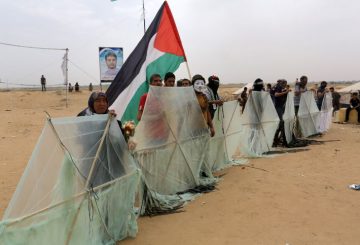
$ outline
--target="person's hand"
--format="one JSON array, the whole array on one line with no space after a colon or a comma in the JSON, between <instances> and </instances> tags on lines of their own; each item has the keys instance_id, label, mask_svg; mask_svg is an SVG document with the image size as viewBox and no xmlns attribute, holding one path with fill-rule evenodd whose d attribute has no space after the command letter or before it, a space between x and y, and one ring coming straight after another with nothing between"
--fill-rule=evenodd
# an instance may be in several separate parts
<instances>
[{"instance_id":1,"label":"person's hand","mask_svg":"<svg viewBox=\"0 0 360 245\"><path fill-rule=\"evenodd\" d=\"M215 133L215 130L213 126L211 126L210 129L210 136L213 137L214 137Z\"/></svg>"},{"instance_id":2,"label":"person's hand","mask_svg":"<svg viewBox=\"0 0 360 245\"><path fill-rule=\"evenodd\" d=\"M217 103L217 105L222 106L224 102L223 100L218 100Z\"/></svg>"},{"instance_id":3,"label":"person's hand","mask_svg":"<svg viewBox=\"0 0 360 245\"><path fill-rule=\"evenodd\" d=\"M132 141L134 140L129 140L128 143L128 147L130 151L136 150L135 149L137 145L136 142Z\"/></svg>"},{"instance_id":4,"label":"person's hand","mask_svg":"<svg viewBox=\"0 0 360 245\"><path fill-rule=\"evenodd\" d=\"M117 115L115 112L115 110L109 110L109 112L108 112L111 116L116 117Z\"/></svg>"}]
</instances>

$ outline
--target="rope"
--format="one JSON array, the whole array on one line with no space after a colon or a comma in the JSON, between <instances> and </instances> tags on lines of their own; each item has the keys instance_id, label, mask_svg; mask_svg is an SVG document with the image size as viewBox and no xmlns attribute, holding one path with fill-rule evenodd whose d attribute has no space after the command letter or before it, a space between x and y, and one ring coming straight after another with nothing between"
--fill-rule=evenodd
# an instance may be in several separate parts
<instances>
[{"instance_id":1,"label":"rope","mask_svg":"<svg viewBox=\"0 0 360 245\"><path fill-rule=\"evenodd\" d=\"M16 83L6 82L2 82L0 81L1 84L14 85L28 87L41 87L41 85L29 84ZM52 85L47 85L47 87L53 87L62 86L65 84L50 84Z\"/></svg>"},{"instance_id":2,"label":"rope","mask_svg":"<svg viewBox=\"0 0 360 245\"><path fill-rule=\"evenodd\" d=\"M49 50L58 50L65 51L68 49L60 48L53 48L43 47L29 46L23 45L13 44L2 42L0 42L0 45L12 46L13 47L27 48L32 49Z\"/></svg>"},{"instance_id":3,"label":"rope","mask_svg":"<svg viewBox=\"0 0 360 245\"><path fill-rule=\"evenodd\" d=\"M100 218L102 224L106 232L110 239L114 242L116 242L115 238L111 235L106 224L102 215L101 214L100 209L98 205L97 200L99 200L99 197L94 190L92 186L91 187L88 191L88 204L89 220L91 221L93 220L94 210L94 202L95 204L96 210ZM90 223L89 224L90 226Z\"/></svg>"},{"instance_id":4,"label":"rope","mask_svg":"<svg viewBox=\"0 0 360 245\"><path fill-rule=\"evenodd\" d=\"M77 166L73 158L68 149L65 145L60 138L60 137L57 132L51 120L51 118L50 114L46 111L44 112L46 113L48 118L47 118L50 125L55 135L59 141L61 146L65 152L69 155L70 159L80 176L85 180L87 179L81 172Z\"/></svg>"},{"instance_id":5,"label":"rope","mask_svg":"<svg viewBox=\"0 0 360 245\"><path fill-rule=\"evenodd\" d=\"M81 71L92 79L96 80L95 81L99 79L96 78L95 77L84 70L79 66L69 59L68 60L69 62Z\"/></svg>"}]
</instances>

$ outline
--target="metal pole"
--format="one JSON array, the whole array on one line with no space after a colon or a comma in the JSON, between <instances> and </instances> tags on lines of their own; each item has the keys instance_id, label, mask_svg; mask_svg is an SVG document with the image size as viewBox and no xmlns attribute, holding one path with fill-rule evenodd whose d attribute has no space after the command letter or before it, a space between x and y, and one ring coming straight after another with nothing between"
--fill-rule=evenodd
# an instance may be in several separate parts
<instances>
[{"instance_id":1,"label":"metal pole","mask_svg":"<svg viewBox=\"0 0 360 245\"><path fill-rule=\"evenodd\" d=\"M190 82L191 80L192 79L190 70L189 65L187 61L185 61L186 65L189 78Z\"/></svg>"},{"instance_id":2,"label":"metal pole","mask_svg":"<svg viewBox=\"0 0 360 245\"><path fill-rule=\"evenodd\" d=\"M66 108L68 108L68 54L69 50L67 47L66 49L65 61L66 67L65 83L66 93Z\"/></svg>"},{"instance_id":3,"label":"metal pole","mask_svg":"<svg viewBox=\"0 0 360 245\"><path fill-rule=\"evenodd\" d=\"M143 21L144 33L144 35L146 31L146 27L145 12L145 5L144 0L143 1L143 19L144 17Z\"/></svg>"}]
</instances>

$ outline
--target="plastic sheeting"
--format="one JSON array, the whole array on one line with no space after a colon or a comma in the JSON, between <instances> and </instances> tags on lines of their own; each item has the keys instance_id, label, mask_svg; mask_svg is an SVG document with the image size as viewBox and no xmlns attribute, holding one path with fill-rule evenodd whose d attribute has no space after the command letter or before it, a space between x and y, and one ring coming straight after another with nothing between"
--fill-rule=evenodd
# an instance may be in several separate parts
<instances>
[{"instance_id":1,"label":"plastic sheeting","mask_svg":"<svg viewBox=\"0 0 360 245\"><path fill-rule=\"evenodd\" d=\"M321 133L323 133L329 130L331 125L332 119L332 109L333 111L332 102L332 96L330 92L326 92L328 93L325 93L322 104L320 113L319 126L319 130L317 130Z\"/></svg>"},{"instance_id":2,"label":"plastic sheeting","mask_svg":"<svg viewBox=\"0 0 360 245\"><path fill-rule=\"evenodd\" d=\"M223 127L225 131L225 142L226 150L228 157L232 162L232 164L237 164L246 163L245 159L242 158L241 145L242 130L243 128L241 122L240 124L240 119L242 115L241 110L238 101L229 101L224 103L223 108L224 114L225 116L223 122Z\"/></svg>"},{"instance_id":3,"label":"plastic sheeting","mask_svg":"<svg viewBox=\"0 0 360 245\"><path fill-rule=\"evenodd\" d=\"M107 115L99 116L54 119L47 121L29 162L0 224L0 244L49 244L50 240L52 244L112 244L128 236L135 236L137 231L136 218L134 212L135 193L140 179L140 173L130 155L118 124L116 120L112 120L107 123Z\"/></svg>"},{"instance_id":4,"label":"plastic sheeting","mask_svg":"<svg viewBox=\"0 0 360 245\"><path fill-rule=\"evenodd\" d=\"M298 114L297 116L299 121L300 126L303 137L306 137L320 133L319 132L319 125L320 113L316 104L314 97L314 95L312 91L307 91L303 93L302 92L301 96Z\"/></svg>"},{"instance_id":5,"label":"plastic sheeting","mask_svg":"<svg viewBox=\"0 0 360 245\"><path fill-rule=\"evenodd\" d=\"M237 165L246 163L248 161L246 159L242 158L240 141L242 128L244 127L240 124L241 110L238 101L234 100L234 101L223 102L223 106L219 107L215 114L213 121L216 133L214 137L210 139L210 145L208 155L209 159L213 159L209 163L213 172L233 165Z\"/></svg>"},{"instance_id":6,"label":"plastic sheeting","mask_svg":"<svg viewBox=\"0 0 360 245\"><path fill-rule=\"evenodd\" d=\"M208 152L206 155L206 163L212 171L220 170L226 168L227 166L231 166L229 158L226 149L226 145L225 138L226 134L224 124L224 119L226 115L224 108L225 104L222 106L218 107L216 111L213 119L213 123L215 130L215 136L210 139Z\"/></svg>"},{"instance_id":7,"label":"plastic sheeting","mask_svg":"<svg viewBox=\"0 0 360 245\"><path fill-rule=\"evenodd\" d=\"M294 101L294 94L293 92L289 92L287 95L287 100L285 106L285 111L283 116L285 133L286 140L288 144L293 140L293 134L296 120L295 116Z\"/></svg>"},{"instance_id":8,"label":"plastic sheeting","mask_svg":"<svg viewBox=\"0 0 360 245\"><path fill-rule=\"evenodd\" d=\"M209 149L210 134L194 92L192 87L169 88L161 87L150 87L142 118L137 127L135 135L133 139L137 144L134 155L138 162L143 173L146 185L149 190L162 195L172 195L211 182L215 182L210 166L206 164L206 155Z\"/></svg>"},{"instance_id":9,"label":"plastic sheeting","mask_svg":"<svg viewBox=\"0 0 360 245\"><path fill-rule=\"evenodd\" d=\"M275 109L274 105L268 92L264 92L252 91L247 102L243 115L239 118L243 128L241 131L240 143L241 145L241 151L248 156L254 157L259 156L266 152L269 152L272 148L275 133L277 129L280 120Z\"/></svg>"}]
</instances>

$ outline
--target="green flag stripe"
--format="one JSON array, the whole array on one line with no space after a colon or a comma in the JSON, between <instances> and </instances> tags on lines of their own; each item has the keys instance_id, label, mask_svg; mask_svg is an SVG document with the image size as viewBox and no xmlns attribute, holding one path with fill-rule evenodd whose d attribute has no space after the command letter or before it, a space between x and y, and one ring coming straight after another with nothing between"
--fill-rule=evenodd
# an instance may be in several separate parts
<instances>
[{"instance_id":1,"label":"green flag stripe","mask_svg":"<svg viewBox=\"0 0 360 245\"><path fill-rule=\"evenodd\" d=\"M182 62L184 62L184 57L180 56L173 55L173 54L166 53L160 57L149 64L146 70L146 78L150 78L151 75L156 73L160 74L162 79L167 72L172 72L176 71ZM148 91L148 84L145 80L139 87L132 98L129 102L124 113L122 117L122 122L126 121L133 120L137 123L138 122L136 118L138 110L139 101L141 96Z\"/></svg>"}]
</instances>

